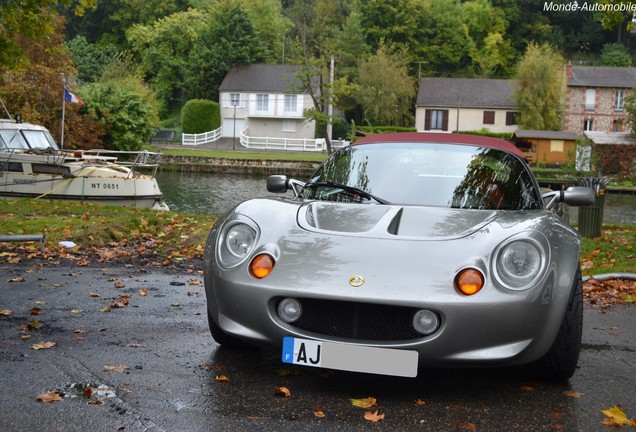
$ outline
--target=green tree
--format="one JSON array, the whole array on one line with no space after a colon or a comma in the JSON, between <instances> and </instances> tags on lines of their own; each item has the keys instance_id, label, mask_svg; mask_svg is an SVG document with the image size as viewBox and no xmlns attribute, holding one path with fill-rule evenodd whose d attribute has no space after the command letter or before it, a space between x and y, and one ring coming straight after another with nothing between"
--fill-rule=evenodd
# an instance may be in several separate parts
<instances>
[{"instance_id":1,"label":"green tree","mask_svg":"<svg viewBox=\"0 0 636 432\"><path fill-rule=\"evenodd\" d=\"M189 57L194 46L199 42L201 34L206 27L207 14L198 9L191 9L185 12L178 12L156 21L150 25L135 25L128 32L128 39L133 51L141 60L141 69L145 77L151 84L164 111L173 105L178 105L186 100L187 87L186 81L190 73Z\"/></svg>"},{"instance_id":2,"label":"green tree","mask_svg":"<svg viewBox=\"0 0 636 432\"><path fill-rule=\"evenodd\" d=\"M335 57L335 37L345 20L346 10L341 10L338 0L292 0L286 12L294 25L291 37L295 46L293 62L302 66L299 76L302 88L293 90L309 93L313 103L313 108L305 111L305 118L315 121L317 129L316 135L325 138L327 150L330 154L332 150L329 133L330 119L328 113L328 107L337 100L338 96L335 92L336 88L347 88L346 79L337 79L334 75L334 83L331 82L331 59Z\"/></svg>"},{"instance_id":3,"label":"green tree","mask_svg":"<svg viewBox=\"0 0 636 432\"><path fill-rule=\"evenodd\" d=\"M130 151L141 149L143 143L151 137L159 123L156 98L150 89L146 87L129 56L121 55L114 58L105 70L99 82L89 84L82 89L81 95L88 109L90 116L105 128L104 142L110 149Z\"/></svg>"},{"instance_id":4,"label":"green tree","mask_svg":"<svg viewBox=\"0 0 636 432\"><path fill-rule=\"evenodd\" d=\"M359 86L355 94L356 99L360 102L364 110L365 119L372 124L379 125L387 125L404 126L412 124L412 101L415 95L415 82L408 74L408 58L400 51L396 51L381 43L375 55L360 64L360 77Z\"/></svg>"},{"instance_id":5,"label":"green tree","mask_svg":"<svg viewBox=\"0 0 636 432\"><path fill-rule=\"evenodd\" d=\"M137 24L150 25L157 20L178 12L188 10L189 0L98 0L98 7L89 11L80 19L67 10L66 14L67 22L66 34L70 40L79 35L85 36L89 42L110 45L114 45L118 51L129 49L126 33L128 29Z\"/></svg>"},{"instance_id":6,"label":"green tree","mask_svg":"<svg viewBox=\"0 0 636 432\"><path fill-rule=\"evenodd\" d=\"M233 0L238 2L242 10L246 12L255 29L258 33L263 44L274 59L281 60L283 53L283 43L284 35L290 31L292 27L291 21L282 14L282 8L279 0Z\"/></svg>"},{"instance_id":7,"label":"green tree","mask_svg":"<svg viewBox=\"0 0 636 432\"><path fill-rule=\"evenodd\" d=\"M565 91L564 62L562 57L552 45L531 43L529 44L523 57L517 65L516 79L518 87L514 96L519 110L518 122L520 127L525 129L548 130L560 130L561 124Z\"/></svg>"},{"instance_id":8,"label":"green tree","mask_svg":"<svg viewBox=\"0 0 636 432\"><path fill-rule=\"evenodd\" d=\"M66 48L78 71L78 77L81 81L88 82L94 82L101 76L104 68L111 60L115 53L113 46L103 46L89 43L87 39L83 36L76 36L75 38L64 43L65 48Z\"/></svg>"},{"instance_id":9,"label":"green tree","mask_svg":"<svg viewBox=\"0 0 636 432\"><path fill-rule=\"evenodd\" d=\"M225 2L218 4L207 23L207 27L202 30L200 36L189 53L186 83L186 95L188 99L195 99L200 98L214 100L218 100L218 89L227 72L236 65L264 62L269 58L269 54L248 16L237 3Z\"/></svg>"},{"instance_id":10,"label":"green tree","mask_svg":"<svg viewBox=\"0 0 636 432\"><path fill-rule=\"evenodd\" d=\"M493 7L490 0L476 0L463 3L464 17L472 42L469 48L469 53L474 65L475 73L483 77L502 76L507 75L510 62L514 54L511 44L506 35L508 24L502 10Z\"/></svg>"},{"instance_id":11,"label":"green tree","mask_svg":"<svg viewBox=\"0 0 636 432\"><path fill-rule=\"evenodd\" d=\"M95 7L95 0L32 0L28 1L14 0L4 0L0 8L0 67L4 66L12 68L23 64L27 59L17 39L25 39L33 41L54 34L56 30L56 22L58 15L51 8L61 5L70 9L73 14L80 16L84 14L87 8Z\"/></svg>"},{"instance_id":12,"label":"green tree","mask_svg":"<svg viewBox=\"0 0 636 432\"><path fill-rule=\"evenodd\" d=\"M602 12L596 12L596 18L606 30L616 30L616 41L620 43L625 43L629 42L630 33L634 27L634 14L632 10L633 4L632 0L600 0L598 3L602 6L612 6L605 9L604 7Z\"/></svg>"},{"instance_id":13,"label":"green tree","mask_svg":"<svg viewBox=\"0 0 636 432\"><path fill-rule=\"evenodd\" d=\"M622 44L619 43L605 44L601 53L600 61L602 66L619 67L631 67L632 63L632 58L629 52Z\"/></svg>"}]
</instances>

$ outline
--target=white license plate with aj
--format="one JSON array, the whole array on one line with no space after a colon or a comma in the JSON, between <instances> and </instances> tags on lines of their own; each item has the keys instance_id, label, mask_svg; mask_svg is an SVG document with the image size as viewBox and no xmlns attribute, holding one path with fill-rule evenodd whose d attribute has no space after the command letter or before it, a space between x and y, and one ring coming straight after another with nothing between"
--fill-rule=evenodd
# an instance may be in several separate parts
<instances>
[{"instance_id":1,"label":"white license plate with aj","mask_svg":"<svg viewBox=\"0 0 636 432\"><path fill-rule=\"evenodd\" d=\"M318 341L289 337L285 337L283 341L282 360L285 363L324 368L385 375L412 377L417 376L418 352L414 351L383 348Z\"/></svg>"}]
</instances>

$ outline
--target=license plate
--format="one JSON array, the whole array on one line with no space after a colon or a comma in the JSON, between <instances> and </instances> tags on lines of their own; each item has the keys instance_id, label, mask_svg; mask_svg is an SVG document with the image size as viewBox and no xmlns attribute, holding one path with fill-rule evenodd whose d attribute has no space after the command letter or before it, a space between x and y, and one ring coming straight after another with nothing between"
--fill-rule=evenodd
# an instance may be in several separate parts
<instances>
[{"instance_id":1,"label":"license plate","mask_svg":"<svg viewBox=\"0 0 636 432\"><path fill-rule=\"evenodd\" d=\"M386 375L409 377L417 377L418 351L413 351L345 344L310 340L291 337L285 337L283 341L282 360L285 363L340 370Z\"/></svg>"}]
</instances>

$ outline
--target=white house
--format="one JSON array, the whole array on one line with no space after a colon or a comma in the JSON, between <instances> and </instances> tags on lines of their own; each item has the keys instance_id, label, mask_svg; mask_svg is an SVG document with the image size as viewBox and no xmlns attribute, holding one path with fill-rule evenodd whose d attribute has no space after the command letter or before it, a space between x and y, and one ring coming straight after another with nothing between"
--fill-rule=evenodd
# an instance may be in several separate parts
<instances>
[{"instance_id":1,"label":"white house","mask_svg":"<svg viewBox=\"0 0 636 432\"><path fill-rule=\"evenodd\" d=\"M515 80L495 79L437 78L421 78L419 84L418 93L416 101L416 131L435 131L442 132L465 131L472 131L484 129L499 133L512 133L517 129L516 114L516 106L513 96L515 89Z\"/></svg>"},{"instance_id":2,"label":"white house","mask_svg":"<svg viewBox=\"0 0 636 432\"><path fill-rule=\"evenodd\" d=\"M292 65L262 64L250 64L233 68L225 77L219 89L219 98L221 109L222 137L240 137L242 131L251 137L270 137L296 139L315 139L315 122L307 120L303 117L303 111L314 107L310 95L303 90L302 82L295 76L300 70L300 66Z\"/></svg>"}]
</instances>

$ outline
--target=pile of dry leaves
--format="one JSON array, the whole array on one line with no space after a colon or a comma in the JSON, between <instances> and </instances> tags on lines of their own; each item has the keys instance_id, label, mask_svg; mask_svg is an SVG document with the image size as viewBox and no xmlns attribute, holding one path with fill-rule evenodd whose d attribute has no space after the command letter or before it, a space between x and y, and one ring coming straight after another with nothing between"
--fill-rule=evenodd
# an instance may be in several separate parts
<instances>
[{"instance_id":1,"label":"pile of dry leaves","mask_svg":"<svg viewBox=\"0 0 636 432\"><path fill-rule=\"evenodd\" d=\"M583 291L585 302L595 307L602 308L606 308L618 304L636 304L636 280L628 279L611 278L603 281L591 277L583 284Z\"/></svg>"}]
</instances>

